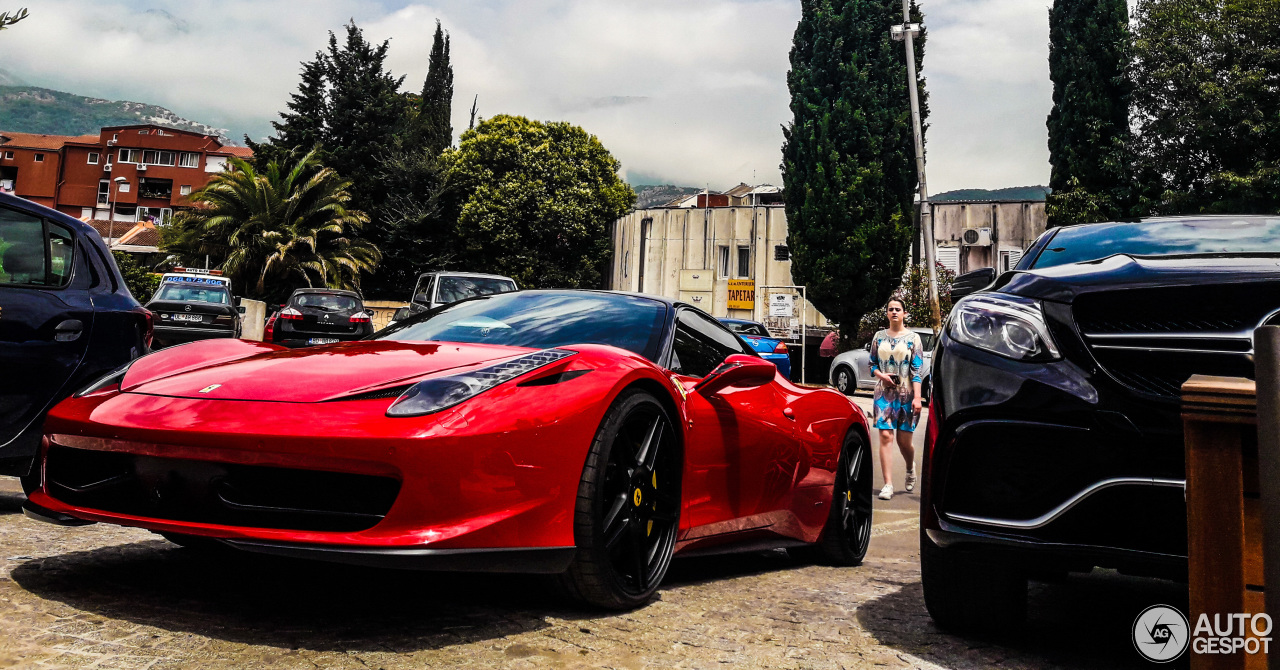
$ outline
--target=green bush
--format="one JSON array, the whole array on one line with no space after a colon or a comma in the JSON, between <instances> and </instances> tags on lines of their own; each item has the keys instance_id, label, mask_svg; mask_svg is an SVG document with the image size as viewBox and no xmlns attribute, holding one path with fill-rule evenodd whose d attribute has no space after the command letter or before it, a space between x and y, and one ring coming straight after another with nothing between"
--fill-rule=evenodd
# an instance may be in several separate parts
<instances>
[{"instance_id":1,"label":"green bush","mask_svg":"<svg viewBox=\"0 0 1280 670\"><path fill-rule=\"evenodd\" d=\"M130 293L140 302L144 303L150 300L158 288L161 276L150 272L135 261L131 254L121 251L112 251L113 255Z\"/></svg>"}]
</instances>

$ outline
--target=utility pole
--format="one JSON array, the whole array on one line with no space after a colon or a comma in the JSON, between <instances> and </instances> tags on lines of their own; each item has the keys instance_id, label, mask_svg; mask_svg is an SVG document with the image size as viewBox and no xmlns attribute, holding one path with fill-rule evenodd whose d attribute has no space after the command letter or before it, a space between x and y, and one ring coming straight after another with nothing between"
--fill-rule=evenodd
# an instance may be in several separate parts
<instances>
[{"instance_id":1,"label":"utility pole","mask_svg":"<svg viewBox=\"0 0 1280 670\"><path fill-rule=\"evenodd\" d=\"M903 0L903 24L891 26L891 38L896 41L904 41L908 76L908 90L912 117L919 188L920 223L925 236L925 255L928 273L931 316L931 326L936 336L941 324L941 318L936 271L936 248L931 209L929 204L925 168L925 163L918 95L918 87L913 38L921 33L922 25L910 21L910 0Z\"/></svg>"}]
</instances>

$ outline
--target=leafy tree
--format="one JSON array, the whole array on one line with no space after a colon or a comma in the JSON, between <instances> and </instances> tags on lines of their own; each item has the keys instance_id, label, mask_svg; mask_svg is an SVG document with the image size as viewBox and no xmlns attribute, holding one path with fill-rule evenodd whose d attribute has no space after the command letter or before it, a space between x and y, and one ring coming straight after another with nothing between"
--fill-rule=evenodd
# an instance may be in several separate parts
<instances>
[{"instance_id":1,"label":"leafy tree","mask_svg":"<svg viewBox=\"0 0 1280 670\"><path fill-rule=\"evenodd\" d=\"M1280 3L1276 0L1145 0L1137 8L1134 46L1136 87L1134 105L1138 129L1144 203L1154 213L1169 214L1213 212L1274 213L1280 210L1280 67Z\"/></svg>"},{"instance_id":2,"label":"leafy tree","mask_svg":"<svg viewBox=\"0 0 1280 670\"><path fill-rule=\"evenodd\" d=\"M231 158L232 170L215 176L207 186L189 198L197 207L177 213L171 223L161 229L163 249L186 259L199 259L208 253L247 296L279 303L297 287L323 286L359 290L361 274L372 273L382 256L376 246L356 236L368 220L364 213L350 208L349 181L342 180L333 169L320 166L313 151L292 164L268 163L261 172L243 160Z\"/></svg>"},{"instance_id":3,"label":"leafy tree","mask_svg":"<svg viewBox=\"0 0 1280 670\"><path fill-rule=\"evenodd\" d=\"M902 47L889 39L888 26L901 22L901 4L892 0L802 0L802 15L795 34L788 77L793 121L784 129L783 174L794 280L808 286L808 297L820 311L841 323L842 338L852 338L862 315L882 305L900 283L912 238L913 195L917 187L906 70ZM924 34L915 43L918 72L923 67ZM922 78L918 80L923 115L928 113ZM918 8L912 7L913 21L923 22Z\"/></svg>"},{"instance_id":4,"label":"leafy tree","mask_svg":"<svg viewBox=\"0 0 1280 670\"><path fill-rule=\"evenodd\" d=\"M28 17L28 12L26 8L21 8L13 13L6 11L0 14L0 30L6 29L24 19Z\"/></svg>"},{"instance_id":5,"label":"leafy tree","mask_svg":"<svg viewBox=\"0 0 1280 670\"><path fill-rule=\"evenodd\" d=\"M454 235L457 259L469 268L512 276L523 287L595 288L602 286L604 269L610 261L611 247L606 226L630 210L636 195L617 175L620 165L595 136L570 123L530 121L524 117L501 115L480 122L475 129L464 132L459 147L446 152L447 171L444 196L447 220L456 220Z\"/></svg>"},{"instance_id":6,"label":"leafy tree","mask_svg":"<svg viewBox=\"0 0 1280 670\"><path fill-rule=\"evenodd\" d=\"M133 255L123 251L114 250L112 253L126 285L133 296L140 302L146 302L151 298L159 287L160 275L152 273L143 267L134 259Z\"/></svg>"},{"instance_id":7,"label":"leafy tree","mask_svg":"<svg viewBox=\"0 0 1280 670\"><path fill-rule=\"evenodd\" d=\"M1127 0L1055 0L1050 11L1050 76L1054 84L1053 107L1048 118L1052 192L1047 203L1050 226L1113 220L1129 215L1134 200L1131 190L1132 171L1129 156L1131 138L1129 124L1132 83L1128 75L1130 59Z\"/></svg>"},{"instance_id":8,"label":"leafy tree","mask_svg":"<svg viewBox=\"0 0 1280 670\"><path fill-rule=\"evenodd\" d=\"M906 314L905 325L915 327L929 327L931 316L929 300L927 264L921 263L908 266L898 289L894 291L892 297L903 301ZM869 341L876 331L889 327L885 305L881 305L862 318L856 340L860 344ZM951 293L956 274L941 263L935 263L935 270L938 283L939 300L942 314L949 313L953 304Z\"/></svg>"},{"instance_id":9,"label":"leafy tree","mask_svg":"<svg viewBox=\"0 0 1280 670\"><path fill-rule=\"evenodd\" d=\"M450 61L450 38L444 32L438 20L429 61L428 73L424 82L418 114L423 135L423 148L432 155L438 155L452 145L453 133L451 122L452 101L454 92L453 81L453 72Z\"/></svg>"}]
</instances>

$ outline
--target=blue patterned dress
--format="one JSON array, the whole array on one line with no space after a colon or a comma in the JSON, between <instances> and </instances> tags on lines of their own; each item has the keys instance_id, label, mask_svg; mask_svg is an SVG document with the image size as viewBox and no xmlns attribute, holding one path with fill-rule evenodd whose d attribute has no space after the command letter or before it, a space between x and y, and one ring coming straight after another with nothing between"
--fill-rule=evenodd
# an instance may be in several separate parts
<instances>
[{"instance_id":1,"label":"blue patterned dress","mask_svg":"<svg viewBox=\"0 0 1280 670\"><path fill-rule=\"evenodd\" d=\"M896 389L878 378L874 393L874 423L876 429L914 432L920 415L912 407L914 396L914 382L920 382L923 364L921 339L916 332L908 330L896 337L891 336L887 330L879 330L872 339L870 354L870 366L873 373L878 370L889 375L897 375L901 382Z\"/></svg>"}]
</instances>

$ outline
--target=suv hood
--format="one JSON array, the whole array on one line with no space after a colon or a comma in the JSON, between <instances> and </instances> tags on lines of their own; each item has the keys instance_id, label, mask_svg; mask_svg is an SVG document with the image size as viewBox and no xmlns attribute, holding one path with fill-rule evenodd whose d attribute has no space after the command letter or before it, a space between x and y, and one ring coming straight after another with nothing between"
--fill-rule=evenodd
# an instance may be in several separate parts
<instances>
[{"instance_id":1,"label":"suv hood","mask_svg":"<svg viewBox=\"0 0 1280 670\"><path fill-rule=\"evenodd\" d=\"M989 290L1045 300L1070 303L1078 296L1098 291L1110 291L1126 288L1239 283L1280 280L1280 257L1264 256L1223 256L1135 257L1116 255L1096 261L1057 266L1040 270L1009 272L999 277Z\"/></svg>"},{"instance_id":2,"label":"suv hood","mask_svg":"<svg viewBox=\"0 0 1280 670\"><path fill-rule=\"evenodd\" d=\"M389 386L411 383L425 376L511 357L530 351L526 348L437 342L359 341L342 344L291 350L274 348L229 361L217 362L138 382L125 376L125 392L184 398L305 403L326 401ZM184 346L168 350L179 356ZM165 355L161 352L142 360Z\"/></svg>"}]
</instances>

